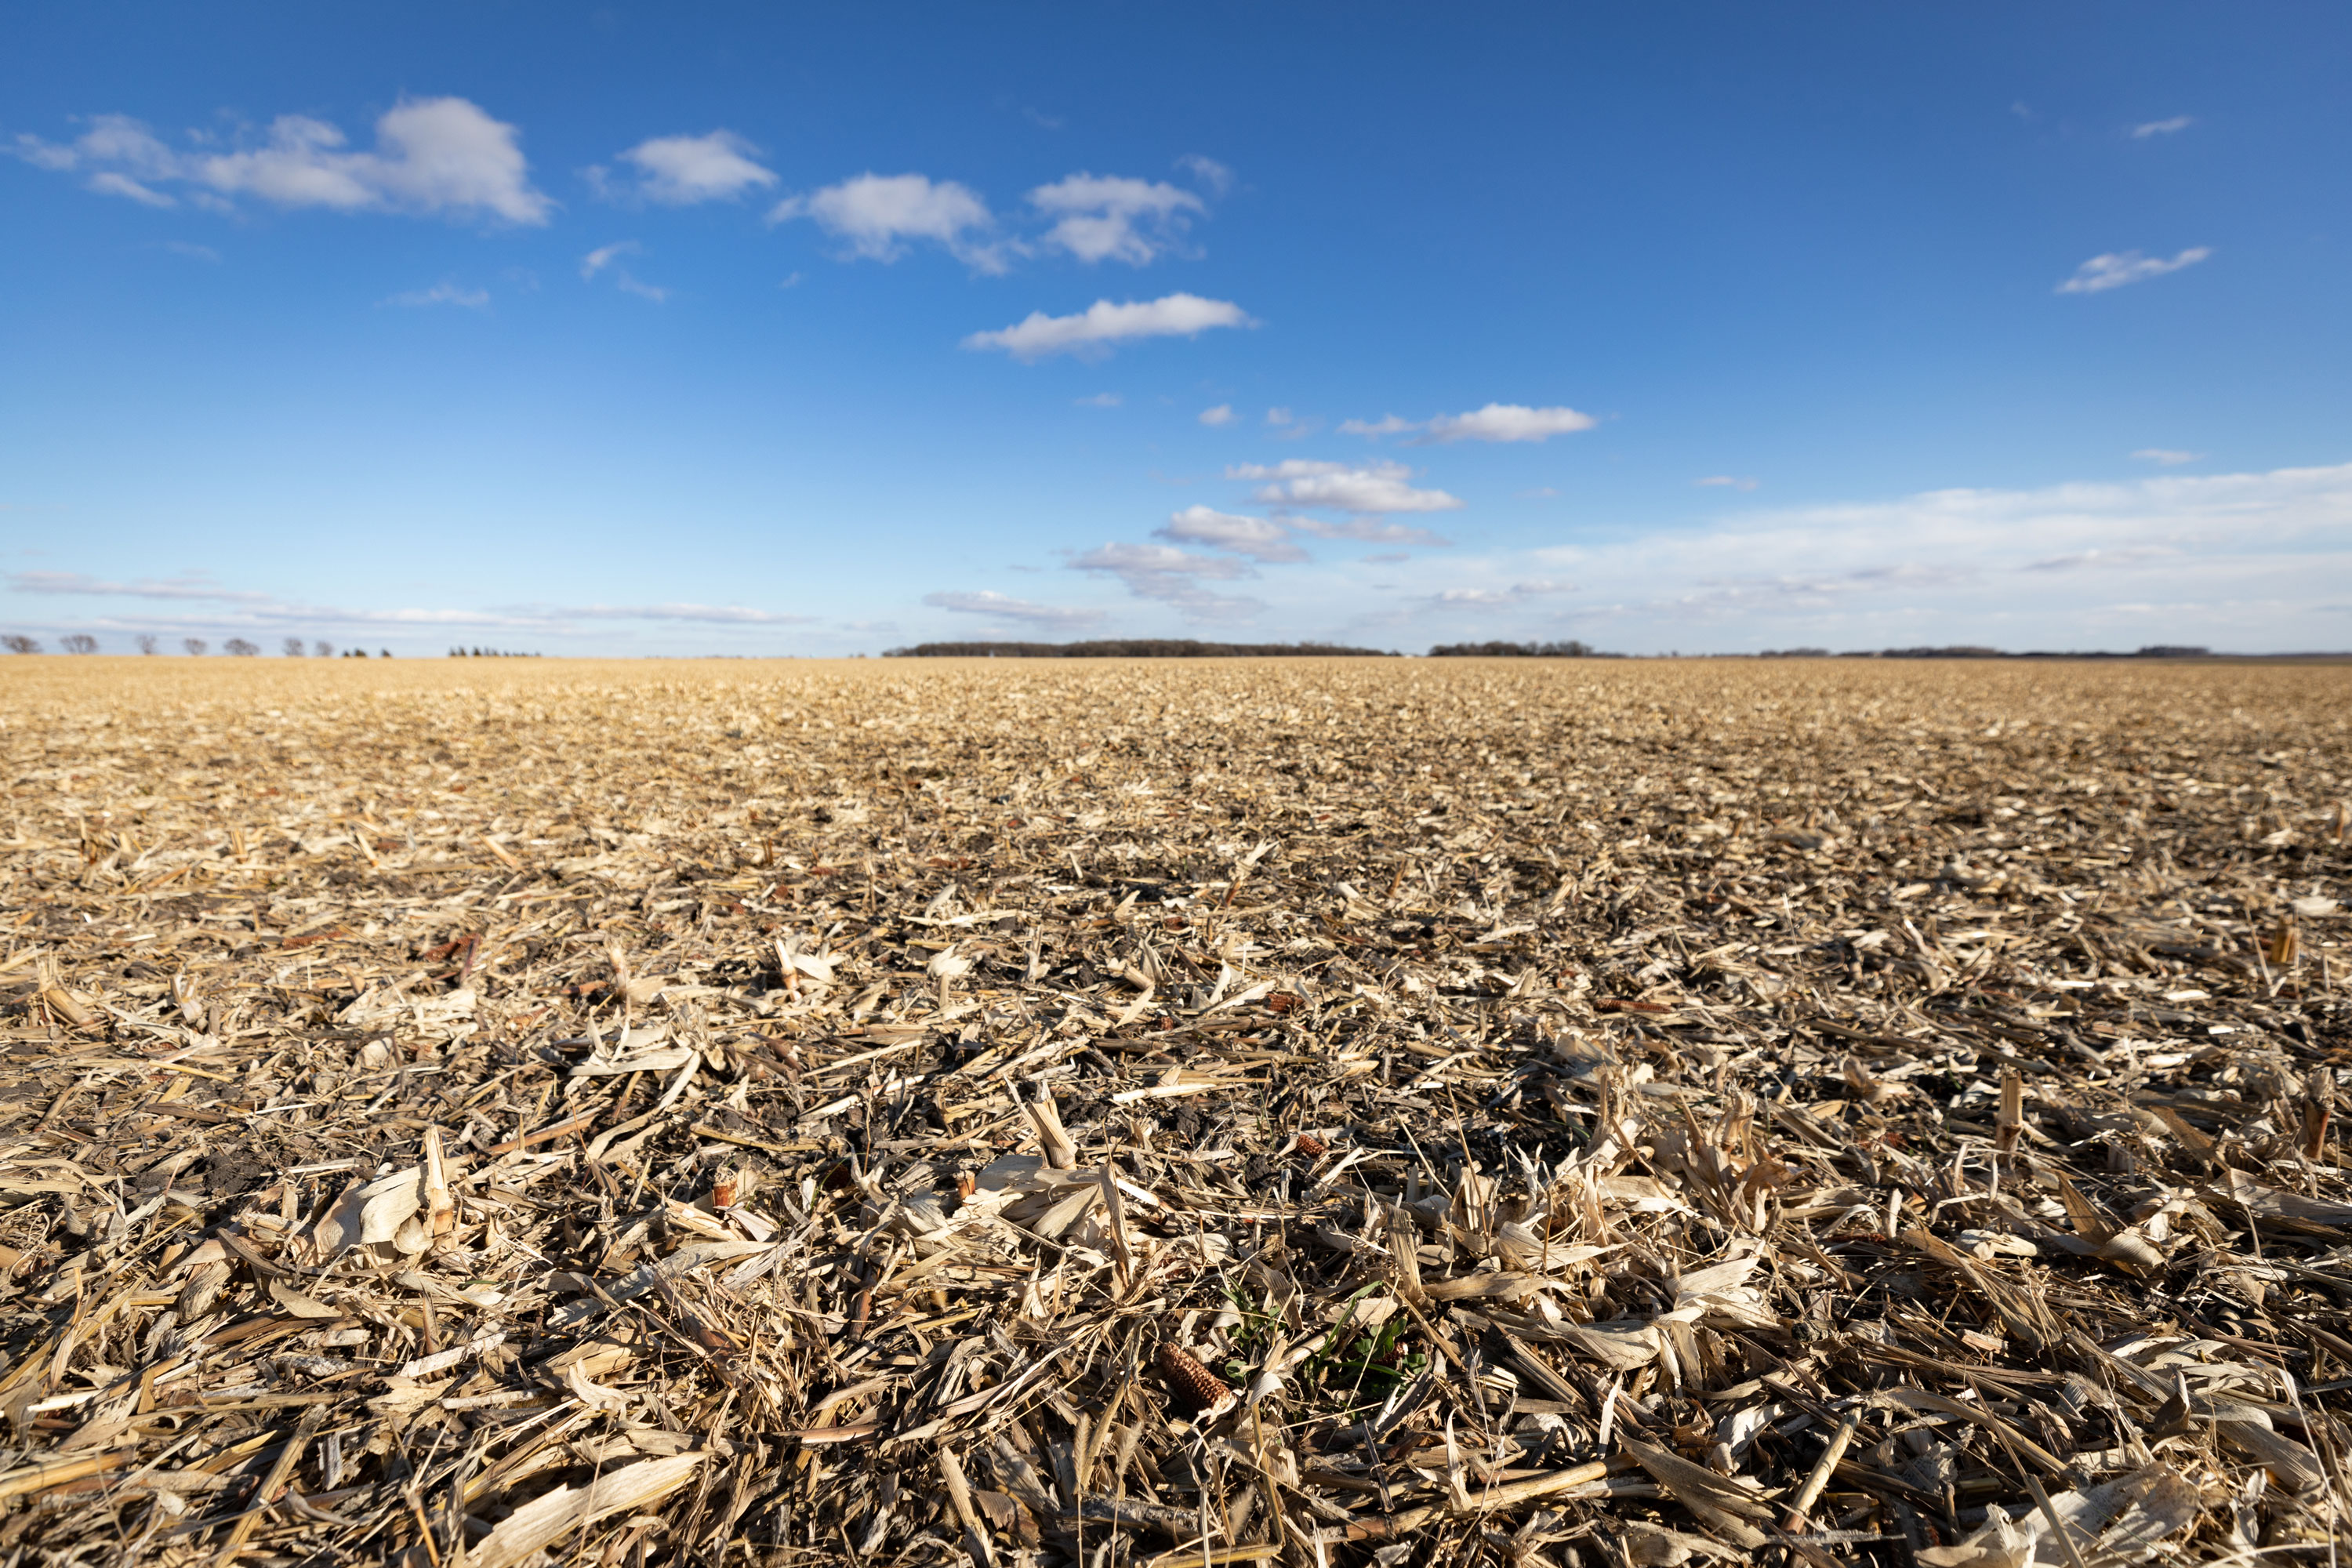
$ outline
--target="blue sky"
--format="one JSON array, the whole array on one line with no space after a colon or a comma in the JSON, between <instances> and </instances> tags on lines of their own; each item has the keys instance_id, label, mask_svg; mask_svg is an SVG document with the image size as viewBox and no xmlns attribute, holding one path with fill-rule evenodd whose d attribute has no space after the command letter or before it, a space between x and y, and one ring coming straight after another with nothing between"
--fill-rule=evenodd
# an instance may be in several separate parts
<instances>
[{"instance_id":1,"label":"blue sky","mask_svg":"<svg viewBox=\"0 0 2352 1568\"><path fill-rule=\"evenodd\" d=\"M1182 636L1421 647L1462 638L1577 638L1633 653L1972 642L2022 647L2352 647L2352 14L2339 5L947 6L118 5L15 6L0 101L0 628L38 635L317 640L435 654L455 642L568 653L849 653L930 638Z\"/></svg>"}]
</instances>

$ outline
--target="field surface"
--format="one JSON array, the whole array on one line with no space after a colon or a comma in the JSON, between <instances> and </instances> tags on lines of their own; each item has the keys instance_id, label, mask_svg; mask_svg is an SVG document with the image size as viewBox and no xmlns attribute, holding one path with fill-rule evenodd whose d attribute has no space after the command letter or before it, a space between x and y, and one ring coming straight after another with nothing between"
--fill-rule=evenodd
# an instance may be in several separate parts
<instances>
[{"instance_id":1,"label":"field surface","mask_svg":"<svg viewBox=\"0 0 2352 1568\"><path fill-rule=\"evenodd\" d=\"M2347 669L1823 661L329 662L16 658L0 668L0 1563L977 1563L2017 1564L2327 1560L2352 1538L2352 1196L2345 1178Z\"/></svg>"}]
</instances>

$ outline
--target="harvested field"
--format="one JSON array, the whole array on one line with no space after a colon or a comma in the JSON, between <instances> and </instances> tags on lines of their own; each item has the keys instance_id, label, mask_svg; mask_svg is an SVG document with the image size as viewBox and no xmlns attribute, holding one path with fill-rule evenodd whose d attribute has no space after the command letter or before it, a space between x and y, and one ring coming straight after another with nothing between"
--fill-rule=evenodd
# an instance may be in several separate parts
<instances>
[{"instance_id":1,"label":"harvested field","mask_svg":"<svg viewBox=\"0 0 2352 1568\"><path fill-rule=\"evenodd\" d=\"M0 1563L2108 1563L2332 1558L2352 1499L2352 1203L2335 1112L2347 1087L2347 668L1532 660L748 664L13 660L0 667L8 819L0 877Z\"/></svg>"}]
</instances>

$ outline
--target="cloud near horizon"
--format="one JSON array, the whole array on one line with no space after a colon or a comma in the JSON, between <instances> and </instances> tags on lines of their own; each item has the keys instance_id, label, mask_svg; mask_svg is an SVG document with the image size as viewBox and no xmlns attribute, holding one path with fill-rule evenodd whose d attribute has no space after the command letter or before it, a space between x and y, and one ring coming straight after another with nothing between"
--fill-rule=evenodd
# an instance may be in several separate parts
<instances>
[{"instance_id":1,"label":"cloud near horizon","mask_svg":"<svg viewBox=\"0 0 2352 1568\"><path fill-rule=\"evenodd\" d=\"M236 196L249 196L283 207L458 216L490 216L530 226L546 224L555 204L530 184L517 127L499 121L467 99L405 99L377 120L373 151L346 151L346 134L335 125L304 115L280 115L263 135L230 151L173 148L137 120L119 113L92 116L83 134L64 144L21 133L6 151L41 168L84 174L87 188L160 208L189 204L226 210Z\"/></svg>"},{"instance_id":2,"label":"cloud near horizon","mask_svg":"<svg viewBox=\"0 0 2352 1568\"><path fill-rule=\"evenodd\" d=\"M1093 355L1106 353L1117 343L1160 336L1192 337L1211 329L1253 327L1257 324L1236 305L1179 291L1150 301L1116 304L1102 299L1083 312L1056 318L1037 310L1012 327L968 335L961 346L975 350L1000 349L1025 362L1062 353Z\"/></svg>"},{"instance_id":3,"label":"cloud near horizon","mask_svg":"<svg viewBox=\"0 0 2352 1568\"><path fill-rule=\"evenodd\" d=\"M1595 641L1592 625L1646 629L1658 646L1713 647L1816 645L1857 647L1972 642L2019 649L2187 643L2267 651L2345 646L2347 634L2316 630L2329 588L2352 579L2352 465L2205 477L2156 476L2125 483L2072 483L2029 490L1965 489L1920 493L1882 502L1762 510L1726 519L1704 530L1546 549L1457 563L1493 577L1526 568L1572 572L1580 587L1563 613L1577 635Z\"/></svg>"},{"instance_id":4,"label":"cloud near horizon","mask_svg":"<svg viewBox=\"0 0 2352 1568\"><path fill-rule=\"evenodd\" d=\"M1073 630L1100 623L1107 614L1099 609L1050 605L987 591L971 592L937 592L926 595L921 603L954 613L982 616L1017 624L1056 629Z\"/></svg>"},{"instance_id":5,"label":"cloud near horizon","mask_svg":"<svg viewBox=\"0 0 2352 1568\"><path fill-rule=\"evenodd\" d=\"M404 607L387 609L362 609L287 601L270 594L226 587L204 572L184 572L170 577L119 580L70 572L10 572L1 580L9 592L37 595L131 599L213 605L224 610L198 618L100 616L83 624L100 629L163 632L183 629L267 635L286 631L469 627L561 633L579 622L639 621L772 626L814 625L816 617L740 606L675 602L645 605L502 605L480 609Z\"/></svg>"}]
</instances>

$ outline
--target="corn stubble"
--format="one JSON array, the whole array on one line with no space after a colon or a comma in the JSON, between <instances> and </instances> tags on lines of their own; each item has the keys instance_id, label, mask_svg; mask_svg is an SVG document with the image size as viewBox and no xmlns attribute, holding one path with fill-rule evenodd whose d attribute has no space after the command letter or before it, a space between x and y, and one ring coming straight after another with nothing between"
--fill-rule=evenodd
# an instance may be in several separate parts
<instances>
[{"instance_id":1,"label":"corn stubble","mask_svg":"<svg viewBox=\"0 0 2352 1568\"><path fill-rule=\"evenodd\" d=\"M165 668L21 660L0 696L9 792L0 970L0 1552L8 1563L2098 1563L2326 1553L2352 1500L2352 1210L2335 1110L2346 1062L2344 669L1386 661Z\"/></svg>"}]
</instances>

